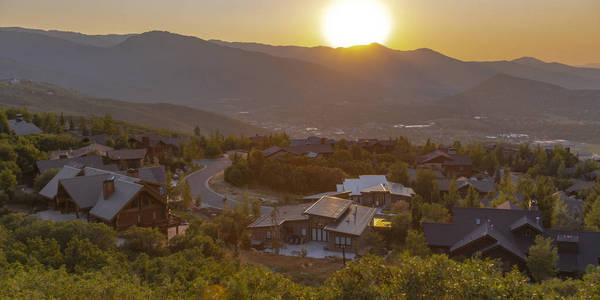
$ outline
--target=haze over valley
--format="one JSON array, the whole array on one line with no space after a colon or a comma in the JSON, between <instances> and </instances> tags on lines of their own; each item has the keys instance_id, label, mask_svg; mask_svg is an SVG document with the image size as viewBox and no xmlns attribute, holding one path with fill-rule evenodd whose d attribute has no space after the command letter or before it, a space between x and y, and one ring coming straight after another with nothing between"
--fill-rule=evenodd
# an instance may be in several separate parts
<instances>
[{"instance_id":1,"label":"haze over valley","mask_svg":"<svg viewBox=\"0 0 600 300\"><path fill-rule=\"evenodd\" d=\"M534 139L569 139L577 142L600 143L599 132L600 69L545 62L529 57L503 61L461 61L430 49L406 51L393 50L379 44L344 48L280 46L207 40L160 31L120 35L88 35L68 32L35 30L20 28L1 28L0 33L0 79L20 78L76 90L91 97L116 99L140 103L164 103L183 105L224 115L269 131L284 131L293 136L321 135L332 137L382 137L406 135L418 138L429 136L439 139L485 139L511 133L525 134ZM3 104L32 105L4 97Z\"/></svg>"}]
</instances>

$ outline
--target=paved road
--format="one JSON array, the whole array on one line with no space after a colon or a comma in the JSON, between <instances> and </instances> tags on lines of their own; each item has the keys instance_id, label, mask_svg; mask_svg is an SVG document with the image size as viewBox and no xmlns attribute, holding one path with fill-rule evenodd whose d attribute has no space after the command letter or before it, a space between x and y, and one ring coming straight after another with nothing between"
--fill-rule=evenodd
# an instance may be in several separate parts
<instances>
[{"instance_id":1,"label":"paved road","mask_svg":"<svg viewBox=\"0 0 600 300\"><path fill-rule=\"evenodd\" d=\"M205 165L205 168L189 175L186 178L191 189L193 197L195 198L200 194L202 201L202 207L207 207L219 209L223 209L225 203L229 203L231 205L235 205L238 203L235 199L229 198L227 202L224 201L225 196L216 192L209 187L208 182L211 177L222 171L232 164L229 158L223 157L225 158L213 159L205 159L194 161L198 164ZM261 206L261 214L269 214L273 207Z\"/></svg>"},{"instance_id":2,"label":"paved road","mask_svg":"<svg viewBox=\"0 0 600 300\"><path fill-rule=\"evenodd\" d=\"M201 197L203 207L207 206L212 208L223 209L224 200L223 202L224 196L212 190L208 185L208 180L213 176L222 171L226 168L231 165L231 161L225 157L226 158L212 159L205 159L199 160L196 162L205 166L205 168L191 174L185 178L190 186L194 200L199 194Z\"/></svg>"}]
</instances>

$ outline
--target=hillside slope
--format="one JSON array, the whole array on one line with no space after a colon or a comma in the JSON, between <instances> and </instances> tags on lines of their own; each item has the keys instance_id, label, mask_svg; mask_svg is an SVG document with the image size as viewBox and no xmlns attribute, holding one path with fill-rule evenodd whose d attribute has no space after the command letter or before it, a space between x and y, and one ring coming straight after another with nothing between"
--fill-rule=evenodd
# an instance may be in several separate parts
<instances>
[{"instance_id":1,"label":"hillside slope","mask_svg":"<svg viewBox=\"0 0 600 300\"><path fill-rule=\"evenodd\" d=\"M23 80L16 82L12 80L2 80L0 84L0 106L14 106L25 107L34 112L61 112L68 115L99 116L110 114L116 119L153 127L170 129L188 133L192 133L195 126L198 125L203 133L207 134L216 130L229 134L246 134L251 135L264 132L266 130L257 128L236 120L208 112L183 106L164 103L133 103L109 99L90 98L73 90L60 87L54 85Z\"/></svg>"}]
</instances>

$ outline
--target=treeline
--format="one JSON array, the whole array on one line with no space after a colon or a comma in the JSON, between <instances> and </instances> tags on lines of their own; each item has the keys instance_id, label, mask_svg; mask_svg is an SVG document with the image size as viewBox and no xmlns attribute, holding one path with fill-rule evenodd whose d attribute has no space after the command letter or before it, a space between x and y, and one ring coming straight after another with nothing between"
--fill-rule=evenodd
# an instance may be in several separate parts
<instances>
[{"instance_id":1,"label":"treeline","mask_svg":"<svg viewBox=\"0 0 600 300\"><path fill-rule=\"evenodd\" d=\"M230 299L496 299L546 299L550 298L593 299L600 297L600 268L589 268L583 279L552 279L533 284L528 277L516 270L504 274L499 263L493 260L467 259L459 263L442 255L411 256L407 253L395 255L386 260L370 255L354 261L335 273L319 287L307 287L262 267L241 264L237 258L231 256L227 247L233 239L225 231L221 233L213 231L218 226L195 221L185 234L166 243L164 235L152 229L133 228L121 234L127 241L117 247L116 239L119 235L104 224L91 224L75 221L59 223L45 222L19 214L0 216L0 283L0 298L70 298L102 298L155 299L159 298Z\"/></svg>"},{"instance_id":2,"label":"treeline","mask_svg":"<svg viewBox=\"0 0 600 300\"><path fill-rule=\"evenodd\" d=\"M290 156L274 159L265 159L262 151L254 149L248 154L248 159L239 157L235 157L232 165L225 170L225 180L237 186L242 186L250 184L257 184L271 188L275 190L300 194L316 193L335 189L335 184L340 183L346 175L341 169L320 165L314 162L309 158L301 156Z\"/></svg>"}]
</instances>

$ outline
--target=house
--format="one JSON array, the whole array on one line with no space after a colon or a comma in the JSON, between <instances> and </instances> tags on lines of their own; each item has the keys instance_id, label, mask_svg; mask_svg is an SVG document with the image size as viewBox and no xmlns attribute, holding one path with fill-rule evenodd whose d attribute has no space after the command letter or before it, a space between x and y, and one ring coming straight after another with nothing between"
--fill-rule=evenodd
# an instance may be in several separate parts
<instances>
[{"instance_id":1,"label":"house","mask_svg":"<svg viewBox=\"0 0 600 300\"><path fill-rule=\"evenodd\" d=\"M472 177L472 161L468 155L462 154L456 154L456 151L452 148L446 151L437 150L417 158L416 161L417 164L428 168L443 170L447 177Z\"/></svg>"},{"instance_id":2,"label":"house","mask_svg":"<svg viewBox=\"0 0 600 300\"><path fill-rule=\"evenodd\" d=\"M273 158L283 156L287 154L298 155L302 155L313 158L320 157L324 157L333 154L334 150L332 145L328 144L315 144L313 145L306 145L292 146L283 148L276 146L271 147L264 150L263 154L265 158Z\"/></svg>"},{"instance_id":3,"label":"house","mask_svg":"<svg viewBox=\"0 0 600 300\"><path fill-rule=\"evenodd\" d=\"M541 215L539 211L513 209L508 210L488 208L468 208L454 207L453 212L453 223L423 223L423 231L429 246L435 253L445 253L454 258L461 258L479 255L486 257L501 259L504 269L508 271L514 265L526 271L526 260L530 246L534 244L536 234L551 238L559 256L557 267L560 274L567 275L575 275L583 273L588 265L598 266L600 257L600 232L583 232L546 229L541 224Z\"/></svg>"},{"instance_id":4,"label":"house","mask_svg":"<svg viewBox=\"0 0 600 300\"><path fill-rule=\"evenodd\" d=\"M480 198L495 193L495 182L491 179L484 179L480 180L461 177L455 180L457 184L458 190L461 196L464 197L467 195L468 189L469 187L473 187L478 193ZM442 193L446 193L449 191L452 180L448 179L438 179L438 190Z\"/></svg>"},{"instance_id":5,"label":"house","mask_svg":"<svg viewBox=\"0 0 600 300\"><path fill-rule=\"evenodd\" d=\"M107 146L109 142L113 144L118 140L118 136L114 135L102 134L98 134L100 135L80 136L79 139L83 142L89 142L93 144L98 144L102 145Z\"/></svg>"},{"instance_id":6,"label":"house","mask_svg":"<svg viewBox=\"0 0 600 300\"><path fill-rule=\"evenodd\" d=\"M121 149L119 150L112 150L107 153L107 157L114 163L118 165L120 169L138 168L142 167L145 160L147 156L147 149Z\"/></svg>"},{"instance_id":7,"label":"house","mask_svg":"<svg viewBox=\"0 0 600 300\"><path fill-rule=\"evenodd\" d=\"M338 191L330 191L332 192L328 192L311 195L303 197L302 200L308 202L313 202L318 200L324 196L330 196L345 199L349 199L349 197L350 191L336 192Z\"/></svg>"},{"instance_id":8,"label":"house","mask_svg":"<svg viewBox=\"0 0 600 300\"><path fill-rule=\"evenodd\" d=\"M162 158L168 155L172 156L180 153L180 141L176 138L166 137L150 135L143 135L130 138L129 142L132 148L141 149L147 149L147 154L149 158Z\"/></svg>"},{"instance_id":9,"label":"house","mask_svg":"<svg viewBox=\"0 0 600 300\"><path fill-rule=\"evenodd\" d=\"M89 155L73 158L65 158L59 159L41 160L36 162L36 165L40 174L42 174L51 169L60 169L65 166L69 166L77 168L91 167L101 169L112 171L117 171L118 169L117 165L111 164L105 165L101 156L95 155Z\"/></svg>"},{"instance_id":10,"label":"house","mask_svg":"<svg viewBox=\"0 0 600 300\"><path fill-rule=\"evenodd\" d=\"M596 183L593 181L587 181L583 180L575 179L573 180L572 180L574 184L565 190L566 194L570 196L576 196L582 191L595 185Z\"/></svg>"},{"instance_id":11,"label":"house","mask_svg":"<svg viewBox=\"0 0 600 300\"><path fill-rule=\"evenodd\" d=\"M160 179L152 177L151 181L118 173L87 167L80 169L66 166L41 190L40 195L48 199L49 207L66 213L73 212L80 218L84 218L90 222L102 222L120 231L134 225L159 228L163 232L167 231L169 227L177 226L181 222L175 217L170 215L162 183L157 183ZM145 171L139 173L154 173Z\"/></svg>"},{"instance_id":12,"label":"house","mask_svg":"<svg viewBox=\"0 0 600 300\"><path fill-rule=\"evenodd\" d=\"M9 124L10 130L11 130L17 135L22 136L31 134L42 133L42 130L35 125L35 124L25 121L22 114L17 114L16 119L12 120L9 120Z\"/></svg>"},{"instance_id":13,"label":"house","mask_svg":"<svg viewBox=\"0 0 600 300\"><path fill-rule=\"evenodd\" d=\"M76 158L85 156L91 154L97 154L101 156L107 156L107 152L114 150L114 148L100 144L93 143L91 144L77 149L71 150L58 150L49 152L49 158L53 159Z\"/></svg>"},{"instance_id":14,"label":"house","mask_svg":"<svg viewBox=\"0 0 600 300\"><path fill-rule=\"evenodd\" d=\"M290 140L290 146L293 147L297 146L314 145L326 144L331 145L335 145L336 141L332 139L324 138L316 136L311 136L305 139L294 139Z\"/></svg>"},{"instance_id":15,"label":"house","mask_svg":"<svg viewBox=\"0 0 600 300\"><path fill-rule=\"evenodd\" d=\"M412 188L406 187L400 183L388 182L386 175L362 175L356 178L345 179L343 183L336 186L338 193L349 192L349 199L361 205L389 209L393 203L400 201L405 201L409 202L415 194Z\"/></svg>"},{"instance_id":16,"label":"house","mask_svg":"<svg viewBox=\"0 0 600 300\"><path fill-rule=\"evenodd\" d=\"M390 139L388 140L381 140L373 138L368 139L359 139L355 142L350 144L355 144L359 146L368 151L375 153L388 153L394 150L396 143L395 141Z\"/></svg>"},{"instance_id":17,"label":"house","mask_svg":"<svg viewBox=\"0 0 600 300\"><path fill-rule=\"evenodd\" d=\"M375 208L358 205L349 200L328 196L324 196L312 204L302 204L278 207L271 215L263 215L248 226L252 234L252 245L259 246L271 247L273 238L278 238L285 242L297 241L302 242L308 241L323 242L325 250L334 251L343 251L352 252L357 254L364 253L367 247L366 240L367 235L373 227L373 219L376 212Z\"/></svg>"}]
</instances>

